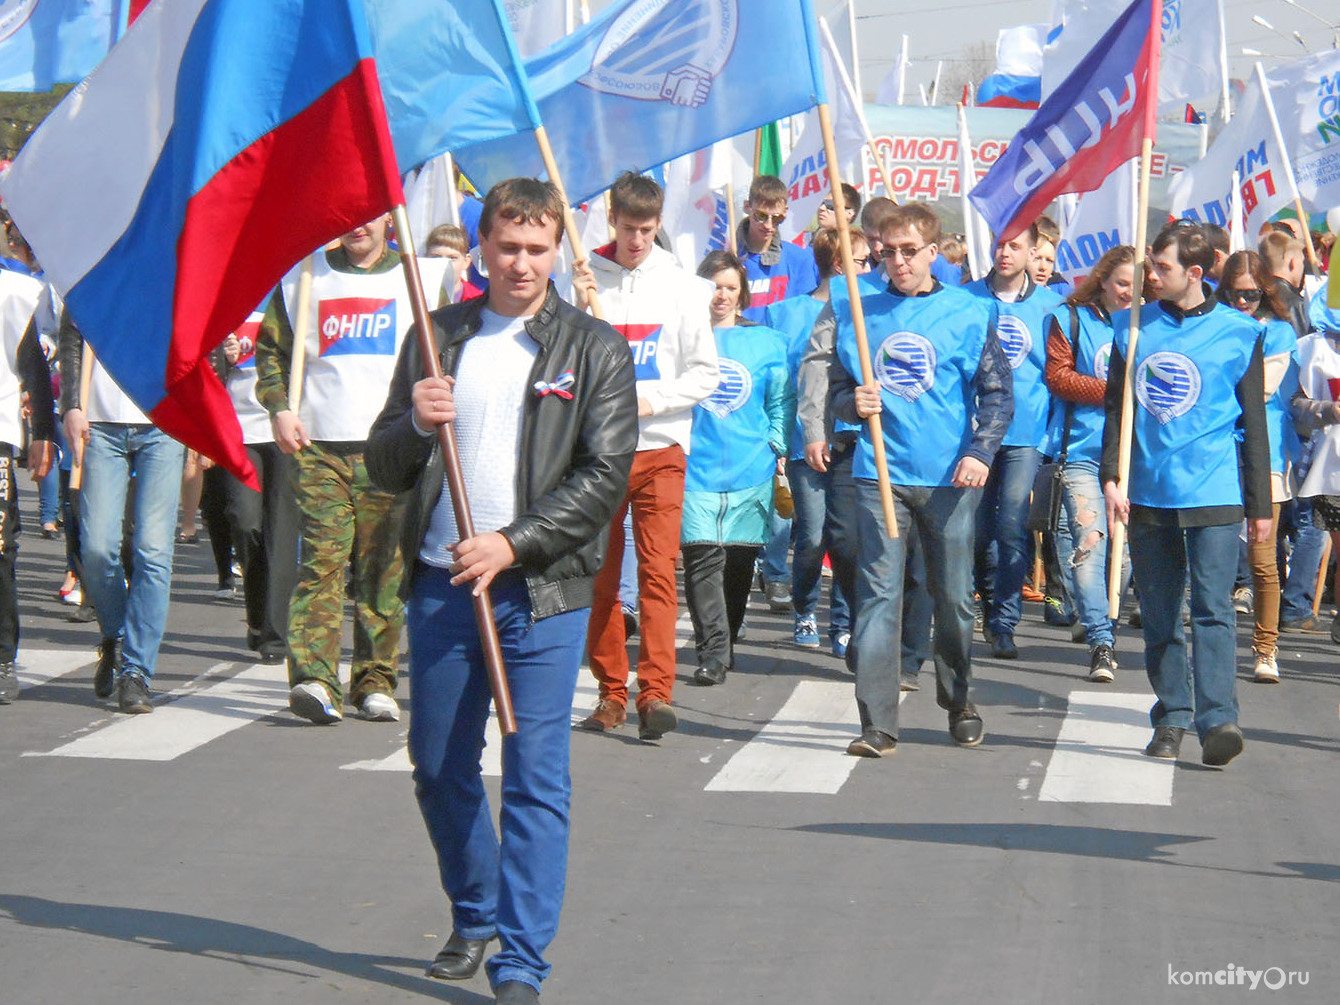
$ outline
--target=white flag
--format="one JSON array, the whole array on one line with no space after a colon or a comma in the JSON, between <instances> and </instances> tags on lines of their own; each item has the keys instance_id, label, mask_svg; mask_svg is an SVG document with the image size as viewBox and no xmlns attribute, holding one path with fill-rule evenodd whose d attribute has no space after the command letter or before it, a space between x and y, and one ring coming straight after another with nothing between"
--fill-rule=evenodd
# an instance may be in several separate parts
<instances>
[{"instance_id":1,"label":"white flag","mask_svg":"<svg viewBox=\"0 0 1340 1005\"><path fill-rule=\"evenodd\" d=\"M781 178L788 186L789 213L780 230L784 240L793 240L807 229L815 217L822 201L831 195L821 129L819 125L817 110L811 110L804 118L805 126L781 170ZM868 131L864 125L859 105L854 101L850 81L836 62L828 41L831 37L826 30L821 32L821 49L829 108L839 160L839 174L842 180L860 189L863 183L860 170L862 151L866 145Z\"/></svg>"},{"instance_id":2,"label":"white flag","mask_svg":"<svg viewBox=\"0 0 1340 1005\"><path fill-rule=\"evenodd\" d=\"M1238 170L1247 241L1252 242L1262 224L1292 201L1284 155L1276 141L1257 74L1248 80L1236 114L1220 133L1204 158L1177 175L1170 184L1171 214L1209 222L1228 228L1231 214L1230 196L1233 170Z\"/></svg>"},{"instance_id":3,"label":"white flag","mask_svg":"<svg viewBox=\"0 0 1340 1005\"><path fill-rule=\"evenodd\" d=\"M521 56L528 57L542 50L565 36L568 28L568 0L504 0L504 7Z\"/></svg>"},{"instance_id":4,"label":"white flag","mask_svg":"<svg viewBox=\"0 0 1340 1005\"><path fill-rule=\"evenodd\" d=\"M1163 0L1162 31L1159 85L1159 113L1181 112L1187 103L1203 105L1218 98L1225 88L1226 47L1222 0ZM1108 0L1054 0L1052 27L1044 50L1042 90L1043 100L1056 89L1123 11L1127 3Z\"/></svg>"},{"instance_id":5,"label":"white flag","mask_svg":"<svg viewBox=\"0 0 1340 1005\"><path fill-rule=\"evenodd\" d=\"M1136 184L1130 163L1122 165L1112 172L1098 189L1078 195L1071 213L1062 213L1061 227L1062 237L1056 252L1056 268L1071 285L1077 285L1092 269L1105 252L1114 246L1134 244L1134 220L1136 213Z\"/></svg>"},{"instance_id":6,"label":"white flag","mask_svg":"<svg viewBox=\"0 0 1340 1005\"><path fill-rule=\"evenodd\" d=\"M753 166L739 154L731 140L725 140L705 149L673 160L664 167L665 194L661 225L672 242L672 251L685 268L693 270L707 253L718 206L718 195L730 182L737 209L746 194ZM752 155L752 132L748 137Z\"/></svg>"},{"instance_id":7,"label":"white flag","mask_svg":"<svg viewBox=\"0 0 1340 1005\"><path fill-rule=\"evenodd\" d=\"M1324 50L1316 54L1272 70L1268 76L1270 90L1301 198L1317 211L1324 211L1340 205L1340 51Z\"/></svg>"},{"instance_id":8,"label":"white flag","mask_svg":"<svg viewBox=\"0 0 1340 1005\"><path fill-rule=\"evenodd\" d=\"M410 235L416 245L415 252L420 255L426 254L426 242L432 230L442 223L460 225L459 208L450 153L444 154L427 162L404 179L407 215L410 226Z\"/></svg>"}]
</instances>

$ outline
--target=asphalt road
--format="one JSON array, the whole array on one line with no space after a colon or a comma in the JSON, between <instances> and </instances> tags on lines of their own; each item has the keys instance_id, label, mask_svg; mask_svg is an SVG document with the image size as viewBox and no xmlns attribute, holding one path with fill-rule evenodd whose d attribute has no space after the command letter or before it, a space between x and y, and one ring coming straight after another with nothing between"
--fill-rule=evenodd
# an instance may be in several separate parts
<instances>
[{"instance_id":1,"label":"asphalt road","mask_svg":"<svg viewBox=\"0 0 1340 1005\"><path fill-rule=\"evenodd\" d=\"M657 745L638 742L634 732L573 735L574 808L568 894L543 1001L586 1005L756 1002L1083 1003L1340 1000L1337 824L1337 651L1326 636L1285 636L1279 686L1253 685L1241 632L1239 694L1247 750L1224 770L1203 768L1192 736L1175 768L1141 757L1149 698L1134 631L1119 635L1117 683L1104 687L1084 681L1085 651L1026 604L1018 662L992 661L979 641L975 697L988 731L980 748L954 748L929 686L908 696L897 755L877 762L844 757L855 714L850 679L828 653L795 649L784 617L752 609L737 671L718 689L691 686L691 653L682 650L676 701L684 725ZM491 1002L485 979L445 986L421 975L450 928L403 752L407 722L310 727L287 713L284 682L244 651L241 603L214 600L208 547L181 548L153 715L127 719L92 697L94 626L69 624L56 598L61 544L25 535L19 562L25 692L0 717L0 1004ZM25 513L34 528L32 496L25 483ZM591 704L585 678L574 706Z\"/></svg>"}]
</instances>

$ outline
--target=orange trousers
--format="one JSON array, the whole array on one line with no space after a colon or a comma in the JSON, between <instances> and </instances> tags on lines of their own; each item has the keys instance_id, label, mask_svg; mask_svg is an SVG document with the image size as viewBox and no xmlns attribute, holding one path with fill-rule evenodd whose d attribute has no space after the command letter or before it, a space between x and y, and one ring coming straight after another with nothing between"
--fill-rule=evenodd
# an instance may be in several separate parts
<instances>
[{"instance_id":1,"label":"orange trousers","mask_svg":"<svg viewBox=\"0 0 1340 1005\"><path fill-rule=\"evenodd\" d=\"M603 566L595 581L588 642L591 669L598 682L600 697L627 705L630 668L625 627L619 599L619 581L624 548L624 519L631 506L633 542L638 562L639 606L639 649L637 665L638 693L636 703L640 710L653 700L671 701L676 665L675 628L679 606L674 563L679 550L686 464L684 450L677 446L641 451L634 455L627 494L611 520L608 552Z\"/></svg>"}]
</instances>

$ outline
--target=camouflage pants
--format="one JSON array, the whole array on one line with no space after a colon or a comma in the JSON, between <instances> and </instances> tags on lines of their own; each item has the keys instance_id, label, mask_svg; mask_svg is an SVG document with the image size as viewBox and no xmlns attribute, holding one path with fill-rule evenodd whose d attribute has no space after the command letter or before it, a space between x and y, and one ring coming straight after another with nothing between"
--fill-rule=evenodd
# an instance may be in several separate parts
<instances>
[{"instance_id":1,"label":"camouflage pants","mask_svg":"<svg viewBox=\"0 0 1340 1005\"><path fill-rule=\"evenodd\" d=\"M297 454L293 468L295 498L300 511L299 578L289 607L288 670L290 685L314 678L327 686L337 704L343 699L338 667L345 598L345 569L352 565L352 599L354 610L354 649L349 699L356 705L370 692L391 693L395 687L404 609L398 594L403 570L397 535L404 508L396 497L371 487L362 454L341 454L312 443Z\"/></svg>"}]
</instances>

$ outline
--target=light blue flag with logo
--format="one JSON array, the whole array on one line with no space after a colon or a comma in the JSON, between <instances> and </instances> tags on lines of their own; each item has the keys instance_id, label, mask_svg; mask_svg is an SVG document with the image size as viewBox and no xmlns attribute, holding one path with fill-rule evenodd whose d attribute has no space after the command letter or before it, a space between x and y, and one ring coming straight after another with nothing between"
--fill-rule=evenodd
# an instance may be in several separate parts
<instances>
[{"instance_id":1,"label":"light blue flag with logo","mask_svg":"<svg viewBox=\"0 0 1340 1005\"><path fill-rule=\"evenodd\" d=\"M522 133L533 148L532 132L539 124L539 114L525 84L524 70L500 0L365 0L382 92L399 169L405 174L439 154L500 136Z\"/></svg>"},{"instance_id":2,"label":"light blue flag with logo","mask_svg":"<svg viewBox=\"0 0 1340 1005\"><path fill-rule=\"evenodd\" d=\"M577 204L606 189L623 170L643 171L825 101L815 21L809 0L618 0L592 22L528 60L524 68L569 198ZM453 148L456 162L481 192L502 179L519 175L546 175L534 137L524 133Z\"/></svg>"},{"instance_id":3,"label":"light blue flag with logo","mask_svg":"<svg viewBox=\"0 0 1340 1005\"><path fill-rule=\"evenodd\" d=\"M46 0L4 0L0 5L0 91L48 91L56 84L77 82L87 76L107 54L117 33L118 13L125 0Z\"/></svg>"}]
</instances>

